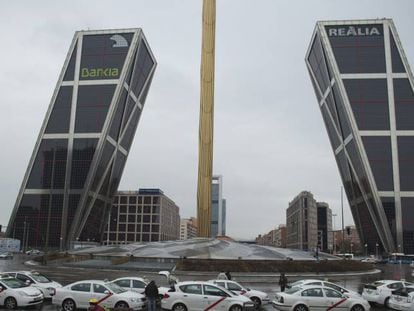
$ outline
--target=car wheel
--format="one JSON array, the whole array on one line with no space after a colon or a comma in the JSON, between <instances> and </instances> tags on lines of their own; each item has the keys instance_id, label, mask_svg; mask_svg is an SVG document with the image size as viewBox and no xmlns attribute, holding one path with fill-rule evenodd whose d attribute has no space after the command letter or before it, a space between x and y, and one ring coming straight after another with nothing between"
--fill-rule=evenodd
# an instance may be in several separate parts
<instances>
[{"instance_id":1,"label":"car wheel","mask_svg":"<svg viewBox=\"0 0 414 311\"><path fill-rule=\"evenodd\" d=\"M67 311L74 311L76 310L76 306L75 302L71 299L65 299L62 303L62 310Z\"/></svg>"},{"instance_id":2,"label":"car wheel","mask_svg":"<svg viewBox=\"0 0 414 311\"><path fill-rule=\"evenodd\" d=\"M362 305L356 304L358 305L354 305L351 309L351 311L365 311L364 307Z\"/></svg>"},{"instance_id":3,"label":"car wheel","mask_svg":"<svg viewBox=\"0 0 414 311\"><path fill-rule=\"evenodd\" d=\"M115 304L115 309L128 309L129 307L129 306L126 302L122 301L120 301Z\"/></svg>"},{"instance_id":4,"label":"car wheel","mask_svg":"<svg viewBox=\"0 0 414 311\"><path fill-rule=\"evenodd\" d=\"M294 311L308 311L308 309L305 305L301 304L300 304L296 306L295 305Z\"/></svg>"},{"instance_id":5,"label":"car wheel","mask_svg":"<svg viewBox=\"0 0 414 311\"><path fill-rule=\"evenodd\" d=\"M230 307L229 311L241 311L243 310L242 306L238 305L234 305Z\"/></svg>"},{"instance_id":6,"label":"car wheel","mask_svg":"<svg viewBox=\"0 0 414 311\"><path fill-rule=\"evenodd\" d=\"M5 308L10 310L18 308L17 307L17 303L16 299L12 297L8 297L5 301L4 304Z\"/></svg>"},{"instance_id":7,"label":"car wheel","mask_svg":"<svg viewBox=\"0 0 414 311\"><path fill-rule=\"evenodd\" d=\"M182 303L178 303L174 305L172 309L172 311L187 311L187 307L183 304Z\"/></svg>"},{"instance_id":8,"label":"car wheel","mask_svg":"<svg viewBox=\"0 0 414 311\"><path fill-rule=\"evenodd\" d=\"M388 309L391 309L389 305L389 303L390 297L387 297L384 302L384 306Z\"/></svg>"},{"instance_id":9,"label":"car wheel","mask_svg":"<svg viewBox=\"0 0 414 311\"><path fill-rule=\"evenodd\" d=\"M254 303L257 308L259 308L261 304L261 302L260 298L256 297L250 297L250 298Z\"/></svg>"}]
</instances>

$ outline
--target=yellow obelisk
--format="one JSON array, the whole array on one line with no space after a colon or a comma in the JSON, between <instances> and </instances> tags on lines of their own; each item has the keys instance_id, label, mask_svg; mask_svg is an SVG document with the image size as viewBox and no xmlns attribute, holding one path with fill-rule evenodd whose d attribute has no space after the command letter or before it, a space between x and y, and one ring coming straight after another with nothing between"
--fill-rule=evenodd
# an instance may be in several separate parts
<instances>
[{"instance_id":1,"label":"yellow obelisk","mask_svg":"<svg viewBox=\"0 0 414 311\"><path fill-rule=\"evenodd\" d=\"M210 237L211 209L212 170L213 162L213 137L214 115L214 80L215 58L215 30L216 0L203 0L202 44L201 65L201 70L200 74L201 80L200 112L199 127L199 156L198 177L197 200L198 236L203 237Z\"/></svg>"}]
</instances>

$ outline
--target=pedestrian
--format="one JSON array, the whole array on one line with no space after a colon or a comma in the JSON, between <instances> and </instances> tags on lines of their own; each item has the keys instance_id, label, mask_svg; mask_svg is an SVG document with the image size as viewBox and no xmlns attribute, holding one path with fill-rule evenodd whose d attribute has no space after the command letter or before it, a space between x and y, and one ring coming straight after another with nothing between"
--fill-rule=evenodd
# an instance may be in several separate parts
<instances>
[{"instance_id":1,"label":"pedestrian","mask_svg":"<svg viewBox=\"0 0 414 311\"><path fill-rule=\"evenodd\" d=\"M159 296L159 293L158 288L155 282L155 281L152 280L145 288L145 296L147 297L148 305L148 311L156 311L156 303Z\"/></svg>"},{"instance_id":2,"label":"pedestrian","mask_svg":"<svg viewBox=\"0 0 414 311\"><path fill-rule=\"evenodd\" d=\"M228 278L225 272L223 271L221 271L218 275L217 279L220 280L228 280Z\"/></svg>"},{"instance_id":3,"label":"pedestrian","mask_svg":"<svg viewBox=\"0 0 414 311\"><path fill-rule=\"evenodd\" d=\"M228 280L231 280L232 278L230 272L231 271L227 271L225 274Z\"/></svg>"},{"instance_id":4,"label":"pedestrian","mask_svg":"<svg viewBox=\"0 0 414 311\"><path fill-rule=\"evenodd\" d=\"M281 272L279 279L279 283L281 291L282 292L284 292L288 282L288 280L284 272Z\"/></svg>"}]
</instances>

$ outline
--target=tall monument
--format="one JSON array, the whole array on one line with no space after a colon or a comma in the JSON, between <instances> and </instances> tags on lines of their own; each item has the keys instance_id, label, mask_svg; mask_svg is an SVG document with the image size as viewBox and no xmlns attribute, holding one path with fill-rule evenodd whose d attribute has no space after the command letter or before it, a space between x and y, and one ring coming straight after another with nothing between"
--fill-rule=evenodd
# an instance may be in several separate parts
<instances>
[{"instance_id":1,"label":"tall monument","mask_svg":"<svg viewBox=\"0 0 414 311\"><path fill-rule=\"evenodd\" d=\"M198 236L202 237L210 237L211 205L211 201L213 154L213 137L214 115L214 77L215 55L215 22L216 0L203 0L202 46L201 65L201 70L200 74L201 82L200 114L199 127L199 156L198 177L197 200L197 210L199 226Z\"/></svg>"}]
</instances>

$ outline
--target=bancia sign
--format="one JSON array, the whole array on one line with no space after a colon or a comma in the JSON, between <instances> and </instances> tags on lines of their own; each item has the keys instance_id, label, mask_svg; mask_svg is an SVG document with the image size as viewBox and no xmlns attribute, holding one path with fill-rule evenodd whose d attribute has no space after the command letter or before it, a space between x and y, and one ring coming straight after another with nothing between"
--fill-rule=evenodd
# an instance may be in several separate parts
<instances>
[{"instance_id":1,"label":"bancia sign","mask_svg":"<svg viewBox=\"0 0 414 311\"><path fill-rule=\"evenodd\" d=\"M382 29L381 25L356 25L348 26L342 25L344 26L331 26L327 27L327 32L329 37L342 37L363 36L382 36Z\"/></svg>"}]
</instances>

